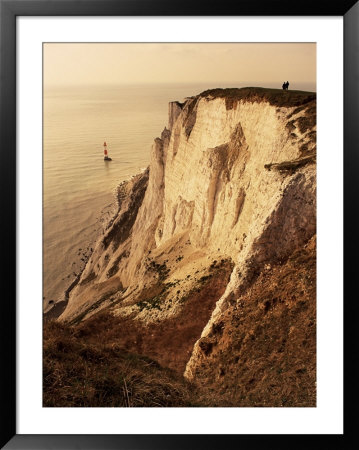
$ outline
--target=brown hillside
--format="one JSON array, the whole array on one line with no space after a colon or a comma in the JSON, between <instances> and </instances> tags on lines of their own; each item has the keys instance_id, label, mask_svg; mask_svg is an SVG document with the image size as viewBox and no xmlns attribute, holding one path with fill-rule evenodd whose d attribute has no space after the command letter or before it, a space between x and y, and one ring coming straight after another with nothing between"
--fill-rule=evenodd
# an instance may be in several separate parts
<instances>
[{"instance_id":1,"label":"brown hillside","mask_svg":"<svg viewBox=\"0 0 359 450\"><path fill-rule=\"evenodd\" d=\"M286 261L266 268L248 289L245 294L233 302L208 336L201 340L199 346L203 356L200 366L193 375L197 383L220 396L221 400L229 406L315 406L316 402L316 261L315 238L312 238L304 248L296 250Z\"/></svg>"}]
</instances>

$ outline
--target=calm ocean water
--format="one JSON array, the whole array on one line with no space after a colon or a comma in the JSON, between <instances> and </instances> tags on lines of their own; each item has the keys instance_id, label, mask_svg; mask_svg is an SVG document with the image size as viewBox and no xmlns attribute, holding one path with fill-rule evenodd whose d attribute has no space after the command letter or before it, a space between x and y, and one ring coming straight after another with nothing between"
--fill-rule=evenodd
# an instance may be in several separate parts
<instances>
[{"instance_id":1,"label":"calm ocean water","mask_svg":"<svg viewBox=\"0 0 359 450\"><path fill-rule=\"evenodd\" d=\"M103 227L115 210L115 195L117 184L148 166L150 150L154 138L160 135L168 120L168 102L176 100L182 101L185 97L197 94L206 89L218 87L242 87L249 84L231 84L215 83L214 84L154 85L137 85L46 88L44 94L44 146L43 155L44 183L43 202L44 236L43 248L44 252L44 307L50 300L57 301L63 299L65 290L84 266L84 260L89 253L97 238L103 231ZM109 162L103 162L103 143L105 139L108 145L109 155L113 160ZM300 85L292 87L304 90L316 90L314 85ZM267 87L279 87L274 85Z\"/></svg>"}]
</instances>

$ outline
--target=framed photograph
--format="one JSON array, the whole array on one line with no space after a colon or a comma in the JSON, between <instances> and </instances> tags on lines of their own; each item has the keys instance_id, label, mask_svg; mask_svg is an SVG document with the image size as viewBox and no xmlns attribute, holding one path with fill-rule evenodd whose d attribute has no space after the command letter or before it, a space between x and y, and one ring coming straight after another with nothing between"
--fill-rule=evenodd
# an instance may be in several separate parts
<instances>
[{"instance_id":1,"label":"framed photograph","mask_svg":"<svg viewBox=\"0 0 359 450\"><path fill-rule=\"evenodd\" d=\"M343 448L354 427L354 418L344 414L352 402L351 379L354 374L354 303L344 302L344 284L348 298L355 275L351 257L355 247L355 178L357 170L358 72L357 50L359 6L354 0L335 5L305 2L300 5L261 2L219 6L157 1L1 1L1 162L3 194L4 311L1 403L6 418L1 427L1 445L7 448L178 448L267 445L285 448L296 440L309 448L322 442L329 448Z\"/></svg>"}]
</instances>

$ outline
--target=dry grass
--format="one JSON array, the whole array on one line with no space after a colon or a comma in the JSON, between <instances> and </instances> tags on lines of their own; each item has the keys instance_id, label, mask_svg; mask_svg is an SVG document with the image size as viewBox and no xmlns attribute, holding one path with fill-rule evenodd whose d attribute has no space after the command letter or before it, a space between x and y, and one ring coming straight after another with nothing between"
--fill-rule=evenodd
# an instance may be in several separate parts
<instances>
[{"instance_id":1,"label":"dry grass","mask_svg":"<svg viewBox=\"0 0 359 450\"><path fill-rule=\"evenodd\" d=\"M205 356L195 375L196 386L189 384L181 375L194 343L199 337L213 307L208 295L224 288L215 277L203 281L204 287L185 302L183 315L148 327L130 318L114 317L105 310L78 324L72 325L52 321L44 324L43 369L43 405L47 407L158 407L275 406L316 406L316 381L316 287L315 238L304 247L297 250L287 260L273 263L271 267L261 271L243 296L235 300L212 330L209 336L201 341L200 348ZM224 285L228 281L222 276Z\"/></svg>"},{"instance_id":2,"label":"dry grass","mask_svg":"<svg viewBox=\"0 0 359 450\"><path fill-rule=\"evenodd\" d=\"M200 94L199 97L225 98L227 109L232 109L238 101L255 102L267 102L278 107L291 107L304 105L316 99L316 93L301 91L284 91L281 89L273 89L257 87L247 87L242 89L235 88L219 89L221 88L204 91Z\"/></svg>"},{"instance_id":3,"label":"dry grass","mask_svg":"<svg viewBox=\"0 0 359 450\"><path fill-rule=\"evenodd\" d=\"M310 155L292 160L290 161L284 161L280 163L273 163L264 165L265 169L269 170L269 171L273 169L280 171L279 172L292 174L293 173L300 168L305 166L308 164L314 164L316 161L316 155L314 154L310 154Z\"/></svg>"},{"instance_id":4,"label":"dry grass","mask_svg":"<svg viewBox=\"0 0 359 450\"><path fill-rule=\"evenodd\" d=\"M97 318L91 321L91 329L85 326L80 329L56 322L49 322L44 328L43 367L43 406L48 407L150 407L195 406L196 402L190 385L171 371L160 367L158 363L148 358L127 352L118 346L111 337L112 333L107 333L111 324L111 317L105 313L100 313ZM101 328L104 332L102 339L88 339L88 334L95 335Z\"/></svg>"},{"instance_id":5,"label":"dry grass","mask_svg":"<svg viewBox=\"0 0 359 450\"><path fill-rule=\"evenodd\" d=\"M314 407L316 403L316 251L315 238L312 238L305 247L297 250L285 261L274 264L262 272L243 296L236 300L221 317L221 321L199 345L204 356L201 364L194 373L194 379L206 389L206 398L211 398L211 390L214 396L213 402L219 405L249 407Z\"/></svg>"}]
</instances>

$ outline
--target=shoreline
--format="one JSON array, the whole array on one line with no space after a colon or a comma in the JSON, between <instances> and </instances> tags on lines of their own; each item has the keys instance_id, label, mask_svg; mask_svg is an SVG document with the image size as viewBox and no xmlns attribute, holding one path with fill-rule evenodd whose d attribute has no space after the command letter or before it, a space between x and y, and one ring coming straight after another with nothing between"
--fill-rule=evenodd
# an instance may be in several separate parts
<instances>
[{"instance_id":1,"label":"shoreline","mask_svg":"<svg viewBox=\"0 0 359 450\"><path fill-rule=\"evenodd\" d=\"M49 321L58 319L65 310L68 304L71 291L77 286L86 267L93 253L94 246L95 246L99 239L113 223L119 213L121 198L120 196L121 188L129 182L135 177L148 169L148 167L141 168L137 173L130 176L120 182L115 189L113 193L114 197L114 203L113 201L114 211L108 218L103 220L103 224L102 235L100 232L94 241L93 247L88 246L91 249L88 255L86 255L86 262L72 282L68 286L63 292L63 299L54 302L51 308L45 311L45 307L43 304L43 319L44 323ZM103 207L102 214L98 220L101 224L101 218L107 214L109 214L103 211L112 204Z\"/></svg>"},{"instance_id":2,"label":"shoreline","mask_svg":"<svg viewBox=\"0 0 359 450\"><path fill-rule=\"evenodd\" d=\"M86 256L86 260L83 266L77 275L63 292L63 299L58 301L53 304L51 308L46 311L43 304L43 321L47 322L51 320L56 320L64 311L66 309L71 291L76 287L79 282L84 271L93 253L93 248L89 243L90 252ZM111 224L118 213L118 197L117 195L119 184L114 194L115 198L113 203L116 204L116 208L114 212L107 219L103 226L103 233L98 235L94 240L93 246L96 244L99 238L108 228ZM109 205L103 207L102 211L106 209ZM101 223L101 216L97 222ZM104 211L103 216L106 214Z\"/></svg>"}]
</instances>

